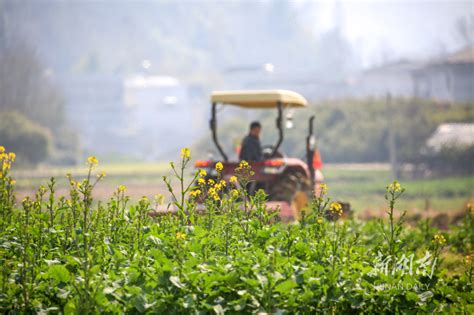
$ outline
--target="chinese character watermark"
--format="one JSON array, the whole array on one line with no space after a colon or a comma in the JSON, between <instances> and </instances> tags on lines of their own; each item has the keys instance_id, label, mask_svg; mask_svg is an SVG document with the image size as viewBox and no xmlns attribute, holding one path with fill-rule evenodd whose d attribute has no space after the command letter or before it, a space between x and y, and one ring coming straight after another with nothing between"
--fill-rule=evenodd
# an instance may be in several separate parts
<instances>
[{"instance_id":1,"label":"chinese character watermark","mask_svg":"<svg viewBox=\"0 0 474 315\"><path fill-rule=\"evenodd\" d=\"M415 255L413 254L407 256L404 254L400 257L384 256L378 251L372 271L369 273L372 275L380 274L389 275L398 275L402 276L407 275L418 275L425 276L431 279L436 268L437 261L437 257L434 257L428 250L423 257L415 260Z\"/></svg>"}]
</instances>

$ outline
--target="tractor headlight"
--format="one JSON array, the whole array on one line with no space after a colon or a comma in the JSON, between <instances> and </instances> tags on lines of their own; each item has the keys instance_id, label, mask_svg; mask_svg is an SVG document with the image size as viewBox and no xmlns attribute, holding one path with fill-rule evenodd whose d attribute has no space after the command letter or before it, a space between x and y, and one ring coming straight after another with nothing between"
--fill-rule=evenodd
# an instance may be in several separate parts
<instances>
[{"instance_id":1,"label":"tractor headlight","mask_svg":"<svg viewBox=\"0 0 474 315\"><path fill-rule=\"evenodd\" d=\"M283 169L278 167L264 167L263 169L263 173L268 174L279 174L281 173Z\"/></svg>"},{"instance_id":2,"label":"tractor headlight","mask_svg":"<svg viewBox=\"0 0 474 315\"><path fill-rule=\"evenodd\" d=\"M264 174L278 174L282 173L285 168L286 163L284 159L270 159L264 161L264 166L262 170Z\"/></svg>"},{"instance_id":3,"label":"tractor headlight","mask_svg":"<svg viewBox=\"0 0 474 315\"><path fill-rule=\"evenodd\" d=\"M279 167L264 167L263 169L263 173L268 174L281 174L285 169L285 167L283 166Z\"/></svg>"}]
</instances>

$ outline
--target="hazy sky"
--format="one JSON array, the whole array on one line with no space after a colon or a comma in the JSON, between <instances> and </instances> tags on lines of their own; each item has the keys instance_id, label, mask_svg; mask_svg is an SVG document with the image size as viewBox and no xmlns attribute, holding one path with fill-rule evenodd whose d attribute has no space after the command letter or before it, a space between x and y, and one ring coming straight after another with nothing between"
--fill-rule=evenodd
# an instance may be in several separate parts
<instances>
[{"instance_id":1,"label":"hazy sky","mask_svg":"<svg viewBox=\"0 0 474 315\"><path fill-rule=\"evenodd\" d=\"M311 20L307 19L308 23L313 23L312 28L318 32L332 28L338 19L341 21L344 34L358 50L365 64L381 59L384 55L390 59L403 57L414 58L441 53L443 49L451 51L459 48L461 43L454 30L454 21L461 16L474 15L474 1L446 0L442 1L404 0L379 0L368 1L346 0L342 1L328 0L320 0L315 3ZM296 7L315 2L309 1L295 2ZM335 6L340 6L342 12L339 18L335 13Z\"/></svg>"}]
</instances>

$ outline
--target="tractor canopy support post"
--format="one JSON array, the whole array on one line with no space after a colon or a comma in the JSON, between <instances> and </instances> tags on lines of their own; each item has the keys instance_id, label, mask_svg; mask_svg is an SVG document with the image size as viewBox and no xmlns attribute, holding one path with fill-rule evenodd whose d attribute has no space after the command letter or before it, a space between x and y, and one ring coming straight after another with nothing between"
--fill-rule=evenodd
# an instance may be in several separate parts
<instances>
[{"instance_id":1,"label":"tractor canopy support post","mask_svg":"<svg viewBox=\"0 0 474 315\"><path fill-rule=\"evenodd\" d=\"M216 112L216 103L213 103L212 106L211 114L210 127L212 132L212 136L214 143L216 146L219 152L223 158L226 162L228 161L228 157L227 156L224 152L218 141L217 136L217 131Z\"/></svg>"},{"instance_id":2,"label":"tractor canopy support post","mask_svg":"<svg viewBox=\"0 0 474 315\"><path fill-rule=\"evenodd\" d=\"M275 146L271 156L274 157L278 151L279 147L280 147L283 140L283 125L282 127L283 112L282 114L283 108L282 104L279 100L278 105L278 116L276 120L276 125L278 129L279 133L279 137L277 142Z\"/></svg>"},{"instance_id":3,"label":"tractor canopy support post","mask_svg":"<svg viewBox=\"0 0 474 315\"><path fill-rule=\"evenodd\" d=\"M310 177L312 185L314 188L315 180L315 171L313 163L314 154L315 150L315 145L314 141L313 128L313 124L315 116L314 115L310 117L309 122L309 130L308 135L306 139L306 151L308 168L310 173Z\"/></svg>"}]
</instances>

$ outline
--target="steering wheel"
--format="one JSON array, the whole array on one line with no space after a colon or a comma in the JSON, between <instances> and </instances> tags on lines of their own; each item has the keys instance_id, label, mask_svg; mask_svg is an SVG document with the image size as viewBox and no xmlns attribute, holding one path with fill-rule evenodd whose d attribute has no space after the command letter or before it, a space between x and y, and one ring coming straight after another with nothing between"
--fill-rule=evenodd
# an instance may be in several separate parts
<instances>
[{"instance_id":1,"label":"steering wheel","mask_svg":"<svg viewBox=\"0 0 474 315\"><path fill-rule=\"evenodd\" d=\"M273 157L272 158L272 154L273 152L275 147L272 145L265 145L263 146L262 147L262 155L264 160L270 159L273 158L286 158L286 154L282 153L281 151L277 151Z\"/></svg>"}]
</instances>

